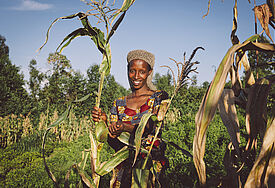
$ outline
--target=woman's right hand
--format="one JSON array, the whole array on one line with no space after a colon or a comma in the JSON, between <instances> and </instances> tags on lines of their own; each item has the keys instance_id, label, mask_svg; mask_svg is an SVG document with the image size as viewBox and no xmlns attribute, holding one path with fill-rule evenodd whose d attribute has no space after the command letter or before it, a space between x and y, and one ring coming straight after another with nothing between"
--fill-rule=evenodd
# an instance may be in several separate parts
<instances>
[{"instance_id":1,"label":"woman's right hand","mask_svg":"<svg viewBox=\"0 0 275 188\"><path fill-rule=\"evenodd\" d=\"M93 121L98 122L101 120L105 121L105 122L107 121L107 117L106 113L101 110L101 108L94 107L92 113L92 115Z\"/></svg>"},{"instance_id":2,"label":"woman's right hand","mask_svg":"<svg viewBox=\"0 0 275 188\"><path fill-rule=\"evenodd\" d=\"M117 122L112 122L109 126L108 128L110 137L115 138L121 134L124 130L124 126L123 122L119 121Z\"/></svg>"}]
</instances>

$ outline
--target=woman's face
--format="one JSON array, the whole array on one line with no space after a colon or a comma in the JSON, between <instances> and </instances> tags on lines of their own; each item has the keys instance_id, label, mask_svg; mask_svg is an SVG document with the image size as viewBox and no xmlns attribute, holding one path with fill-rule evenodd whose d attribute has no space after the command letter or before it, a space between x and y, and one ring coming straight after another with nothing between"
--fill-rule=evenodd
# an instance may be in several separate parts
<instances>
[{"instance_id":1,"label":"woman's face","mask_svg":"<svg viewBox=\"0 0 275 188\"><path fill-rule=\"evenodd\" d=\"M131 88L135 89L139 89L145 86L147 86L147 77L151 74L152 70L150 68L149 64L147 63L143 60L135 59L130 62L128 70L128 77Z\"/></svg>"}]
</instances>

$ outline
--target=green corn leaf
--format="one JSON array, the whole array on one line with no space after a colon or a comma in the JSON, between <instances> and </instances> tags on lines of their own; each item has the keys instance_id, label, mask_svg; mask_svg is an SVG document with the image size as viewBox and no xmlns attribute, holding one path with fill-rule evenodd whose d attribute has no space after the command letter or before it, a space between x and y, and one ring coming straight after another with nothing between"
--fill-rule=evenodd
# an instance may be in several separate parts
<instances>
[{"instance_id":1,"label":"green corn leaf","mask_svg":"<svg viewBox=\"0 0 275 188\"><path fill-rule=\"evenodd\" d=\"M80 99L78 99L72 102L82 102L88 99L92 94L91 93L85 96Z\"/></svg>"},{"instance_id":2,"label":"green corn leaf","mask_svg":"<svg viewBox=\"0 0 275 188\"><path fill-rule=\"evenodd\" d=\"M60 17L54 20L51 24L47 31L46 38L45 42L44 43L38 50L39 51L45 46L48 41L49 35L49 33L52 27L55 23L61 19L71 19L77 17L78 17L83 14L85 13L80 12L79 13L73 14L68 16Z\"/></svg>"},{"instance_id":3,"label":"green corn leaf","mask_svg":"<svg viewBox=\"0 0 275 188\"><path fill-rule=\"evenodd\" d=\"M110 160L105 162L106 163L102 163L102 166L96 170L96 172L98 175L103 176L107 174L113 170L111 169L113 169L122 162L126 160L129 156L129 149L127 147L123 147L123 148L114 154L114 156L112 156Z\"/></svg>"},{"instance_id":4,"label":"green corn leaf","mask_svg":"<svg viewBox=\"0 0 275 188\"><path fill-rule=\"evenodd\" d=\"M89 36L87 30L84 28L80 28L76 30L71 33L63 39L63 40L57 48L56 50L57 52L60 47L60 49L59 53L61 53L65 47L66 47L70 44L72 40L80 36Z\"/></svg>"},{"instance_id":5,"label":"green corn leaf","mask_svg":"<svg viewBox=\"0 0 275 188\"><path fill-rule=\"evenodd\" d=\"M131 188L147 188L147 186L149 178L150 171L149 170L133 168L132 179L132 184Z\"/></svg>"},{"instance_id":6,"label":"green corn leaf","mask_svg":"<svg viewBox=\"0 0 275 188\"><path fill-rule=\"evenodd\" d=\"M119 137L117 137L119 141L129 146L130 145L129 141L130 137L130 133L128 132L122 132Z\"/></svg>"},{"instance_id":7,"label":"green corn leaf","mask_svg":"<svg viewBox=\"0 0 275 188\"><path fill-rule=\"evenodd\" d=\"M123 12L123 13L116 22L112 28L108 36L107 37L107 41L106 39L107 42L105 43L108 43L110 39L115 32L118 27L122 21L126 13L127 12Z\"/></svg>"},{"instance_id":8,"label":"green corn leaf","mask_svg":"<svg viewBox=\"0 0 275 188\"><path fill-rule=\"evenodd\" d=\"M68 118L69 113L71 108L71 105L69 105L69 106L65 112L52 124L48 127L48 129L52 128L58 125L63 121Z\"/></svg>"},{"instance_id":9,"label":"green corn leaf","mask_svg":"<svg viewBox=\"0 0 275 188\"><path fill-rule=\"evenodd\" d=\"M148 121L150 118L150 117L154 115L153 113L147 113L143 115L137 129L135 133L134 145L136 148L135 155L133 163L133 167L134 165L140 150L141 146L142 134L143 136L144 131Z\"/></svg>"},{"instance_id":10,"label":"green corn leaf","mask_svg":"<svg viewBox=\"0 0 275 188\"><path fill-rule=\"evenodd\" d=\"M108 131L108 129L104 121L103 122L102 120L98 122L95 128L95 130L96 140L100 142L104 142L107 141Z\"/></svg>"},{"instance_id":11,"label":"green corn leaf","mask_svg":"<svg viewBox=\"0 0 275 188\"><path fill-rule=\"evenodd\" d=\"M81 168L79 168L76 164L72 166L77 172L80 176L82 180L87 186L91 188L95 188L97 187L91 178L87 173L84 169L83 171Z\"/></svg>"},{"instance_id":12,"label":"green corn leaf","mask_svg":"<svg viewBox=\"0 0 275 188\"><path fill-rule=\"evenodd\" d=\"M54 175L49 168L46 162L45 153L45 144L47 135L51 128L56 127L54 126L58 125L67 118L68 118L69 113L71 108L71 105L69 105L69 106L65 112L52 124L48 127L43 136L42 145L42 155L45 168L46 171L51 180L53 181L56 187L59 187L59 185Z\"/></svg>"},{"instance_id":13,"label":"green corn leaf","mask_svg":"<svg viewBox=\"0 0 275 188\"><path fill-rule=\"evenodd\" d=\"M88 16L83 13L80 15L79 15L81 22L84 27L88 32L90 37L94 42L97 47L102 54L106 53L105 52L105 48L106 42L104 37L104 33L99 29L95 27L92 27L87 17Z\"/></svg>"},{"instance_id":14,"label":"green corn leaf","mask_svg":"<svg viewBox=\"0 0 275 188\"><path fill-rule=\"evenodd\" d=\"M176 149L179 150L185 155L191 158L193 157L191 153L188 151L182 148L178 145L173 142L172 142L162 139L164 142L172 146Z\"/></svg>"},{"instance_id":15,"label":"green corn leaf","mask_svg":"<svg viewBox=\"0 0 275 188\"><path fill-rule=\"evenodd\" d=\"M113 22L120 13L123 12L127 11L130 7L135 1L136 0L124 0L124 1L121 8L118 10L116 14L115 13L111 22L112 24Z\"/></svg>"}]
</instances>

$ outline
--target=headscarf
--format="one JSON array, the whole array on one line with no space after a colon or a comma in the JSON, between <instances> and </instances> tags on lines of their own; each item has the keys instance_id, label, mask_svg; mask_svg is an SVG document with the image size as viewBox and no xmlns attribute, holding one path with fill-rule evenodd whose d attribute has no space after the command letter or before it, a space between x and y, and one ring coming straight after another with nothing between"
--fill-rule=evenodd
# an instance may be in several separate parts
<instances>
[{"instance_id":1,"label":"headscarf","mask_svg":"<svg viewBox=\"0 0 275 188\"><path fill-rule=\"evenodd\" d=\"M142 60L149 64L152 70L150 75L147 78L147 84L150 89L154 91L158 89L153 85L152 81L153 77L153 69L155 62L155 56L151 53L147 51L143 50L132 50L134 51L130 51L127 56L127 60L128 64L133 60L138 59Z\"/></svg>"}]
</instances>

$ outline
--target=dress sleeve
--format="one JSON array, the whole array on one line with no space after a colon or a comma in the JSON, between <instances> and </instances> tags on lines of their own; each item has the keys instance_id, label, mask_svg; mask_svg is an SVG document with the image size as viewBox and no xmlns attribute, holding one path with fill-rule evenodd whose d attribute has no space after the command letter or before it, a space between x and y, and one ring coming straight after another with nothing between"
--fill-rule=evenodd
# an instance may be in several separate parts
<instances>
[{"instance_id":1,"label":"dress sleeve","mask_svg":"<svg viewBox=\"0 0 275 188\"><path fill-rule=\"evenodd\" d=\"M116 138L111 138L108 133L108 136L107 141L110 146L115 150L115 152L119 151L121 148L125 146L125 145ZM116 99L113 103L113 104L110 110L110 122L117 122L118 120L118 114L117 105L117 101Z\"/></svg>"}]
</instances>

